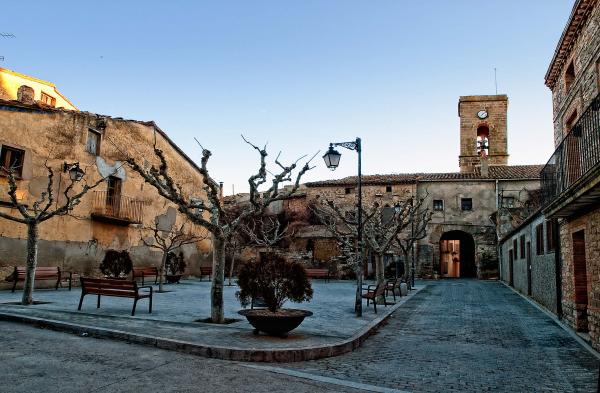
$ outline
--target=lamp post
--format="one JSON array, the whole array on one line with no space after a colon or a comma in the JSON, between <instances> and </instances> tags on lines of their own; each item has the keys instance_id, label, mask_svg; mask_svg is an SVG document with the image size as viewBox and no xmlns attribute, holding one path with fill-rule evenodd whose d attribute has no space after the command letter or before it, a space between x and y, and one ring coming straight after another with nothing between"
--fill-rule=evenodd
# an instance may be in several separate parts
<instances>
[{"instance_id":1,"label":"lamp post","mask_svg":"<svg viewBox=\"0 0 600 393\"><path fill-rule=\"evenodd\" d=\"M362 220L362 185L361 162L361 139L357 137L355 141L349 142L331 143L327 152L323 156L326 166L333 171L338 167L341 155L338 151L333 148L336 146L340 146L350 150L355 150L358 155L358 202L357 206L358 210L357 219L357 238L358 245L356 273L357 277L357 283L355 303L355 312L357 317L362 317L362 296L363 263Z\"/></svg>"},{"instance_id":2,"label":"lamp post","mask_svg":"<svg viewBox=\"0 0 600 393\"><path fill-rule=\"evenodd\" d=\"M78 182L82 179L85 174L85 173L80 167L78 162L77 162L70 164L64 161L63 166L63 172L69 172L69 176L72 181Z\"/></svg>"}]
</instances>

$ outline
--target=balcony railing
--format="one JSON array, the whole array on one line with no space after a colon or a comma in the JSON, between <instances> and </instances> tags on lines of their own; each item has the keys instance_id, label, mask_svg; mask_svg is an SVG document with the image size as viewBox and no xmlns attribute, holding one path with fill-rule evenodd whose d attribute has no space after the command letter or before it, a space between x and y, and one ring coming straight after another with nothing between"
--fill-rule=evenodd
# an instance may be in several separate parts
<instances>
[{"instance_id":1,"label":"balcony railing","mask_svg":"<svg viewBox=\"0 0 600 393\"><path fill-rule=\"evenodd\" d=\"M127 224L132 223L141 223L142 221L143 202L123 195L109 195L107 191L94 191L93 194L92 211L91 213L93 218L108 220Z\"/></svg>"},{"instance_id":2,"label":"balcony railing","mask_svg":"<svg viewBox=\"0 0 600 393\"><path fill-rule=\"evenodd\" d=\"M598 95L559 145L541 172L541 181L543 205L547 207L578 181L600 164L600 95Z\"/></svg>"}]
</instances>

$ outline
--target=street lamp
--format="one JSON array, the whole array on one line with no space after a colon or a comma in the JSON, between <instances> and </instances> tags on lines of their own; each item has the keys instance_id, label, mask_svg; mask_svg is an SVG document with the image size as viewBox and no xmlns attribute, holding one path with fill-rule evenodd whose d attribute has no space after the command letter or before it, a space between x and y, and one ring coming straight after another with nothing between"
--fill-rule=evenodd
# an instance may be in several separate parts
<instances>
[{"instance_id":1,"label":"street lamp","mask_svg":"<svg viewBox=\"0 0 600 393\"><path fill-rule=\"evenodd\" d=\"M63 164L63 172L69 172L69 176L71 180L75 182L79 182L83 177L85 173L80 167L78 162L77 162L70 164L69 164L65 162Z\"/></svg>"},{"instance_id":2,"label":"street lamp","mask_svg":"<svg viewBox=\"0 0 600 393\"><path fill-rule=\"evenodd\" d=\"M357 137L355 141L351 142L331 143L328 150L323 156L326 166L333 171L338 167L340 161L341 155L338 151L333 148L336 146L340 146L350 150L355 150L358 155L358 202L357 206L358 210L357 218L357 226L358 258L356 271L357 279L357 283L355 303L355 312L357 317L362 317L362 290L363 268L362 220L362 185L361 162L361 139Z\"/></svg>"}]
</instances>

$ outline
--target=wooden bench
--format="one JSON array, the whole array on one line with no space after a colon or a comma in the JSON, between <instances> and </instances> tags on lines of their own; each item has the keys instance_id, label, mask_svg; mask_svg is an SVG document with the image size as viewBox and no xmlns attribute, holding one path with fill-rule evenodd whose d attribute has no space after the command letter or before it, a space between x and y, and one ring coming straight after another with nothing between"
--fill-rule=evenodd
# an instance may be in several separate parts
<instances>
[{"instance_id":1,"label":"wooden bench","mask_svg":"<svg viewBox=\"0 0 600 393\"><path fill-rule=\"evenodd\" d=\"M395 279L387 280L385 286L385 294L388 295L388 292L392 291L391 292L393 296L394 301L396 301L396 296L395 294L397 289L400 298L402 296L400 288L400 285L402 281L400 277Z\"/></svg>"},{"instance_id":2,"label":"wooden bench","mask_svg":"<svg viewBox=\"0 0 600 393\"><path fill-rule=\"evenodd\" d=\"M369 285L361 289L366 290L366 293L360 295L362 298L367 299L367 308L369 305L370 300L373 304L375 313L377 313L377 299L382 296L384 301L384 306L387 306L387 302L385 296L385 292L386 284L384 283L374 285Z\"/></svg>"},{"instance_id":3,"label":"wooden bench","mask_svg":"<svg viewBox=\"0 0 600 393\"><path fill-rule=\"evenodd\" d=\"M154 284L158 284L159 273L158 269L154 266L150 266L146 267L133 267L132 272L132 278L134 281L139 277L141 277L143 286L145 283L145 278L149 278L154 277Z\"/></svg>"},{"instance_id":4,"label":"wooden bench","mask_svg":"<svg viewBox=\"0 0 600 393\"><path fill-rule=\"evenodd\" d=\"M305 269L307 277L312 278L319 279L323 279L327 282L330 278L329 269L325 268L307 268Z\"/></svg>"},{"instance_id":5,"label":"wooden bench","mask_svg":"<svg viewBox=\"0 0 600 393\"><path fill-rule=\"evenodd\" d=\"M144 286L138 287L136 281L132 281L115 279L104 279L80 277L81 287L81 296L78 308L80 312L84 296L88 294L97 295L97 308L100 308L100 299L102 295L107 296L133 298L134 302L131 314L133 316L135 315L135 311L138 300L145 298L149 298L149 313L152 313L152 300L153 290L152 286ZM140 289L149 289L149 292L141 292Z\"/></svg>"},{"instance_id":6,"label":"wooden bench","mask_svg":"<svg viewBox=\"0 0 600 393\"><path fill-rule=\"evenodd\" d=\"M60 267L36 267L34 275L34 280L56 280L55 289L57 290L60 285L62 287L61 279L61 275L63 272L61 272ZM25 280L27 268L20 266L15 266L12 274L8 276L5 280L9 282L13 282L12 292L14 292L18 281L23 281ZM68 273L69 290L71 290L72 284L72 272L64 272Z\"/></svg>"},{"instance_id":7,"label":"wooden bench","mask_svg":"<svg viewBox=\"0 0 600 393\"><path fill-rule=\"evenodd\" d=\"M212 266L200 266L200 279L201 281L203 276L207 276L210 281L212 274Z\"/></svg>"}]
</instances>

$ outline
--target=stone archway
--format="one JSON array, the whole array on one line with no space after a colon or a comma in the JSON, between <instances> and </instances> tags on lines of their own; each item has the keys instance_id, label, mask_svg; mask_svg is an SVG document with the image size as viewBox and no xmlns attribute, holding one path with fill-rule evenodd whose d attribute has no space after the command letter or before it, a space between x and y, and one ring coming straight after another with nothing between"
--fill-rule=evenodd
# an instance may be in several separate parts
<instances>
[{"instance_id":1,"label":"stone archway","mask_svg":"<svg viewBox=\"0 0 600 393\"><path fill-rule=\"evenodd\" d=\"M441 277L468 278L473 278L477 277L477 268L475 262L475 243L472 235L466 232L458 230L453 230L443 233L439 241L440 253L439 273Z\"/></svg>"}]
</instances>

